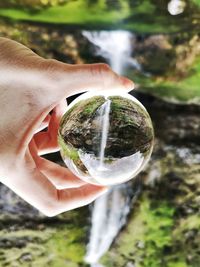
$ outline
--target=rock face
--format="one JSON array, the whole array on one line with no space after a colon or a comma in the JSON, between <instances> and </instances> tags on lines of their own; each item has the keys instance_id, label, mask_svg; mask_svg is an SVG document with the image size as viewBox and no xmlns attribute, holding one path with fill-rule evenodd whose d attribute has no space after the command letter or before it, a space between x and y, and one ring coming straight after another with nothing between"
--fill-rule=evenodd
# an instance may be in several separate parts
<instances>
[{"instance_id":1,"label":"rock face","mask_svg":"<svg viewBox=\"0 0 200 267\"><path fill-rule=\"evenodd\" d=\"M111 104L109 116L109 130L107 142L107 146L105 152L105 156L110 157L120 157L129 156L139 150L144 153L148 152L153 140L153 130L151 126L151 120L143 109L138 105L127 99L116 96L107 98L111 100ZM73 107L65 114L60 126L61 128L60 133L65 142L68 143L77 149L81 148L85 151L93 153L98 157L101 138L97 133L101 132L101 126L98 122L99 118L99 112L100 108L106 101L105 97L96 96L80 103Z\"/></svg>"},{"instance_id":2,"label":"rock face","mask_svg":"<svg viewBox=\"0 0 200 267\"><path fill-rule=\"evenodd\" d=\"M89 215L87 208L83 208L76 211L72 211L52 218L48 218L44 216L20 198L5 186L1 184L0 187L0 249L0 266L18 267L23 266L23 267L34 266L42 267L48 265L57 267L61 266L78 267L82 261L85 253L85 249L87 230L87 218ZM59 154L56 157L58 160Z\"/></svg>"},{"instance_id":3,"label":"rock face","mask_svg":"<svg viewBox=\"0 0 200 267\"><path fill-rule=\"evenodd\" d=\"M155 129L156 143L153 155L147 169L139 176L144 182L143 190L133 207L126 225L108 253L102 260L106 267L114 266L119 267L127 266L146 267L200 267L199 249L200 239L200 197L200 183L200 152L199 147L200 107L192 106L166 104L153 98L148 98L142 95L141 100L150 113ZM79 209L54 218L45 218L13 193L3 185L0 185L0 266L24 266L35 266L42 267L47 265L55 267L60 266L78 267L85 266L83 262L89 227L89 216L88 207ZM59 154L56 154L54 158L49 158L54 161L58 160Z\"/></svg>"},{"instance_id":4,"label":"rock face","mask_svg":"<svg viewBox=\"0 0 200 267\"><path fill-rule=\"evenodd\" d=\"M68 167L77 175L81 177L86 175L86 177L91 176L91 181L102 178L111 181L110 175L112 175L113 184L115 184L115 175L124 177L120 182L133 178L135 174L139 171L146 162L151 153L153 144L153 130L151 120L145 109L139 103L134 102L134 98L131 99L116 95L106 97L99 95L81 100L69 109L63 117L61 121L59 132L59 141L61 148L62 156ZM130 172L129 168L132 168L132 177ZM121 167L125 173L121 173ZM104 171L98 167L103 167ZM126 175L126 170L128 174Z\"/></svg>"},{"instance_id":5,"label":"rock face","mask_svg":"<svg viewBox=\"0 0 200 267\"><path fill-rule=\"evenodd\" d=\"M143 190L138 200L135 204L130 215L127 225L121 233L111 249L102 261L107 266L127 266L131 265L139 267L158 267L163 266L170 267L181 266L185 267L190 266L195 267L200 265L199 245L200 237L200 211L199 206L200 202L200 160L199 137L200 113L199 107L169 105L148 98L144 103L149 111L153 120L156 131L156 143L153 155L146 171L142 173L140 177L144 182Z\"/></svg>"}]
</instances>

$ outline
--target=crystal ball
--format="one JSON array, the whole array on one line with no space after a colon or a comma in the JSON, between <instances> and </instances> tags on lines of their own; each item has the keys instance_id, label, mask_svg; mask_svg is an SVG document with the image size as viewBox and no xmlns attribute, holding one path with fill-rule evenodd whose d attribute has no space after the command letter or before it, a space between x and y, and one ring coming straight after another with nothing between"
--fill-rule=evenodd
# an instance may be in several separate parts
<instances>
[{"instance_id":1,"label":"crystal ball","mask_svg":"<svg viewBox=\"0 0 200 267\"><path fill-rule=\"evenodd\" d=\"M143 105L134 97L127 93L120 91L106 91L92 93L90 92L83 94L77 98L67 107L66 111L61 120L58 133L58 141L62 158L69 169L77 176L81 179L89 183L106 186L119 184L127 181L135 177L143 168L149 159L152 152L154 135L151 119Z\"/></svg>"}]
</instances>

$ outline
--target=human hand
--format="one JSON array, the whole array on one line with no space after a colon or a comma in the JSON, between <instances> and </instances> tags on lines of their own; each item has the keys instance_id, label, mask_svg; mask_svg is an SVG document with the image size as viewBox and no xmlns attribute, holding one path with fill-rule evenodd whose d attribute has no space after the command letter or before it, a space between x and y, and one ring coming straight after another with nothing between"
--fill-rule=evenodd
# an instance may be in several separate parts
<instances>
[{"instance_id":1,"label":"human hand","mask_svg":"<svg viewBox=\"0 0 200 267\"><path fill-rule=\"evenodd\" d=\"M0 123L0 181L6 185L26 201L46 215L51 216L88 204L94 200L103 193L106 189L105 187L88 184L82 181L70 172L68 169L41 157L44 154L54 152L59 150L57 142L57 134L60 120L66 109L66 98L71 95L82 92L92 90L120 89L130 91L133 87L133 83L129 80L116 74L106 64L99 64L71 65L62 63L58 61L45 59L40 57L26 47L14 41L0 37L0 106L1 110ZM47 132L39 132L46 127L48 128ZM51 115L48 112L53 111Z\"/></svg>"}]
</instances>

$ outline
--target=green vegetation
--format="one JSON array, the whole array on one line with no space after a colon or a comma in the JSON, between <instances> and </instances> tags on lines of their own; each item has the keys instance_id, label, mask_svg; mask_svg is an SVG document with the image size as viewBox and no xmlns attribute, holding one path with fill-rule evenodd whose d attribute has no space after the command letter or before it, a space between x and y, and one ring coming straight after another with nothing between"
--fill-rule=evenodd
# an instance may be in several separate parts
<instances>
[{"instance_id":1,"label":"green vegetation","mask_svg":"<svg viewBox=\"0 0 200 267\"><path fill-rule=\"evenodd\" d=\"M140 198L141 205L137 208L135 208L133 213L129 221L131 221L124 233L122 231L122 238L118 240L116 244L116 248L119 254L119 258L117 258L115 262L116 266L123 266L123 258L127 258L134 262L137 267L160 267L162 263L162 255L166 247L171 246L172 240L171 234L173 225L174 208L168 203L164 201L156 202L150 202L146 197L141 199ZM112 263L109 262L109 252L108 255L103 258L102 262L108 267L113 266L113 257L111 260ZM121 262L117 265L118 260Z\"/></svg>"},{"instance_id":2,"label":"green vegetation","mask_svg":"<svg viewBox=\"0 0 200 267\"><path fill-rule=\"evenodd\" d=\"M46 9L33 13L29 11L21 9L14 9L10 8L2 9L0 11L1 16L9 17L13 19L22 20L26 20L39 22L56 23L78 24L78 25L82 24L91 23L98 25L100 23L107 23L105 24L112 23L118 21L120 22L123 18L126 18L129 14L129 10L126 1L121 1L121 10L120 14L117 10L108 11L104 0L99 1L98 4L93 5L89 7L86 0L79 0L77 1L69 1L66 5L50 7Z\"/></svg>"},{"instance_id":3,"label":"green vegetation","mask_svg":"<svg viewBox=\"0 0 200 267\"><path fill-rule=\"evenodd\" d=\"M54 6L62 4L67 2L67 0L7 0L6 2L2 3L1 1L0 6L1 7L20 7L25 8L23 7L39 10L37 9L42 9L42 8L50 6Z\"/></svg>"},{"instance_id":4,"label":"green vegetation","mask_svg":"<svg viewBox=\"0 0 200 267\"><path fill-rule=\"evenodd\" d=\"M101 96L95 96L91 98L90 98L87 100L82 101L82 108L80 105L80 107L82 110L80 115L81 117L85 117L85 115L87 119L89 114L94 114L97 109L105 102L105 98Z\"/></svg>"},{"instance_id":5,"label":"green vegetation","mask_svg":"<svg viewBox=\"0 0 200 267\"><path fill-rule=\"evenodd\" d=\"M134 4L127 0L118 0L112 5L107 3L107 0L87 1L83 0L69 1L50 0L38 0L37 4L29 4L32 2L24 0L21 5L17 6L17 1L14 1L15 5L7 3L8 4L1 4L0 16L16 20L37 22L57 24L64 24L80 26L86 28L107 29L120 28L136 32L144 32L148 33L163 32L176 32L184 29L186 21L192 23L192 18L188 17L187 20L184 16L180 18L176 18L176 16L170 16L168 12L163 12L163 3L161 3L161 7L152 0L145 0L139 1ZM45 8L34 9L40 5ZM167 10L167 1L164 5L165 5ZM197 22L197 19L195 19L195 26ZM195 7L192 11L196 12ZM182 24L180 21L181 18Z\"/></svg>"},{"instance_id":6,"label":"green vegetation","mask_svg":"<svg viewBox=\"0 0 200 267\"><path fill-rule=\"evenodd\" d=\"M200 0L193 0L193 1L195 4L200 6Z\"/></svg>"},{"instance_id":7,"label":"green vegetation","mask_svg":"<svg viewBox=\"0 0 200 267\"><path fill-rule=\"evenodd\" d=\"M71 224L69 225L65 225L57 228L53 235L51 237L46 244L47 252L48 250L49 254L56 255L50 263L50 266L55 267L65 266L67 262L67 266L72 267L78 266L79 263L83 262L83 260L85 253L85 249L84 238L85 232L84 228L79 228L76 224L75 226Z\"/></svg>"},{"instance_id":8,"label":"green vegetation","mask_svg":"<svg viewBox=\"0 0 200 267\"><path fill-rule=\"evenodd\" d=\"M45 267L43 266L58 267L64 266L73 267L77 267L83 262L83 258L85 254L86 225L85 219L88 215L86 209L79 209L79 211L71 211L66 214L58 216L56 219L50 220L46 223L41 221L36 222L32 222L32 229L27 229L16 224L15 225L15 230L10 231L9 229L0 230L0 240L1 244L0 253L0 266L17 267L23 266L24 267Z\"/></svg>"},{"instance_id":9,"label":"green vegetation","mask_svg":"<svg viewBox=\"0 0 200 267\"><path fill-rule=\"evenodd\" d=\"M71 145L67 145L64 141L61 135L59 133L58 138L58 142L61 148L61 152L62 152L64 158L67 157L65 158L69 158L74 161L78 161L79 159L79 157L77 149L76 149L72 147L69 146Z\"/></svg>"},{"instance_id":10,"label":"green vegetation","mask_svg":"<svg viewBox=\"0 0 200 267\"><path fill-rule=\"evenodd\" d=\"M153 186L150 184L145 186L141 196L135 204L127 225L125 229L120 234L110 251L102 258L102 262L106 267L117 266L128 266L128 263L140 267L196 267L200 266L199 248L200 236L200 221L198 213L198 201L199 175L199 164L186 164L188 155L181 159L176 154L176 148L172 149L156 163L154 160L154 165L149 167L146 173L142 177L148 181L148 174L151 178L151 172L160 172L161 181L157 180Z\"/></svg>"},{"instance_id":11,"label":"green vegetation","mask_svg":"<svg viewBox=\"0 0 200 267\"><path fill-rule=\"evenodd\" d=\"M47 228L42 231L38 230L19 230L14 232L8 233L4 232L0 234L6 240L9 245L13 243L13 247L3 248L0 249L0 258L1 266L21 266L23 263L23 266L30 266L30 261L32 266L37 267L42 267L48 264L49 266L58 267L62 266L67 261L70 267L78 265L74 264L82 260L84 253L84 247L81 242L83 235L83 231L76 228L75 229L71 226L65 226L56 227L56 229L52 228Z\"/></svg>"},{"instance_id":12,"label":"green vegetation","mask_svg":"<svg viewBox=\"0 0 200 267\"><path fill-rule=\"evenodd\" d=\"M165 4L169 2L164 0L119 0L117 6L110 7L107 0L36 0L10 0L0 2L0 12L1 20L0 31L1 35L23 43L45 58L54 58L70 63L88 63L103 60L96 56L87 41L80 33L80 28L99 29L127 29L138 33L134 45L134 57L143 57L141 62L142 68L145 64L148 68L145 74L130 68L126 74L135 81L141 91L151 94L168 101L188 104L193 103L200 104L200 75L199 28L200 0L187 1L190 5L185 14L178 16L170 16L166 11ZM141 196L135 203L127 224L117 238L109 251L102 260L106 267L127 267L131 266L142 267L200 267L199 249L200 239L199 197L200 179L199 151L197 157L192 149L198 149L199 135L195 135L199 128L199 116L193 110L185 120L185 113L174 112L174 105L168 105L169 109L166 113L162 113L162 109L167 103L158 110L153 107L151 111L160 113L161 119L153 121L156 126L156 146L158 150L153 153L152 163L142 175L142 181L150 180L150 184L145 184ZM87 208L79 209L54 218L36 217L30 208L30 219L26 219L25 215L9 215L9 205L1 202L0 233L0 266L17 267L42 267L46 266L55 267L81 267L88 266L82 262L85 254L89 224L89 214ZM79 160L77 150L65 144L63 138L59 136L59 143L65 156L74 160L81 170L85 171ZM79 114L83 119L105 101L96 99ZM158 139L161 124L161 120L169 122L161 134L162 138ZM15 198L11 195L15 209L18 204L19 212L24 209L24 203L16 204ZM7 198L7 191L2 190L2 200ZM179 151L181 146L185 147L189 152ZM133 120L127 117L127 124L132 124ZM151 33L160 33L161 39ZM63 24L68 27L57 27L57 24ZM72 25L77 27L77 31L72 31ZM85 53L85 57L80 53L83 48ZM107 162L112 162L112 158L108 158ZM119 108L116 100L115 108ZM76 105L70 111L73 117L72 112ZM84 141L90 141L87 137ZM34 6L33 1L38 4ZM168 131L167 127L173 130ZM179 158L178 153L182 154Z\"/></svg>"},{"instance_id":13,"label":"green vegetation","mask_svg":"<svg viewBox=\"0 0 200 267\"><path fill-rule=\"evenodd\" d=\"M132 75L133 74L128 74L130 78L132 78L139 86L139 90L143 91L161 98L168 101L172 102L193 103L200 104L200 58L197 58L193 65L192 65L188 71L188 75L180 80L171 80L167 78L157 78L153 76L148 77L140 74Z\"/></svg>"}]
</instances>

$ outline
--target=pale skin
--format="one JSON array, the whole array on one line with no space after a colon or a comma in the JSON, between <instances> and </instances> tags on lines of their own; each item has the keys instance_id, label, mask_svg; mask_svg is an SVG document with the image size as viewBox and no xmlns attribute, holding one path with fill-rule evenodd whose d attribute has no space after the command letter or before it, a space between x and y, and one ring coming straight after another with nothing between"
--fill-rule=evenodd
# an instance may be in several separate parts
<instances>
[{"instance_id":1,"label":"pale skin","mask_svg":"<svg viewBox=\"0 0 200 267\"><path fill-rule=\"evenodd\" d=\"M57 134L60 120L66 109L66 98L77 93L93 90L119 89L129 91L133 89L133 82L124 77L119 76L115 73L105 64L92 64L70 65L55 60L42 58L23 45L11 40L4 38L0 38L0 154L0 181L7 186L26 201L47 216L51 217L63 212L89 204L105 192L107 188L86 183L82 181L71 173L68 169L41 157L42 155L58 151ZM46 127L48 127L46 132L40 131ZM50 116L49 111L53 111Z\"/></svg>"}]
</instances>

